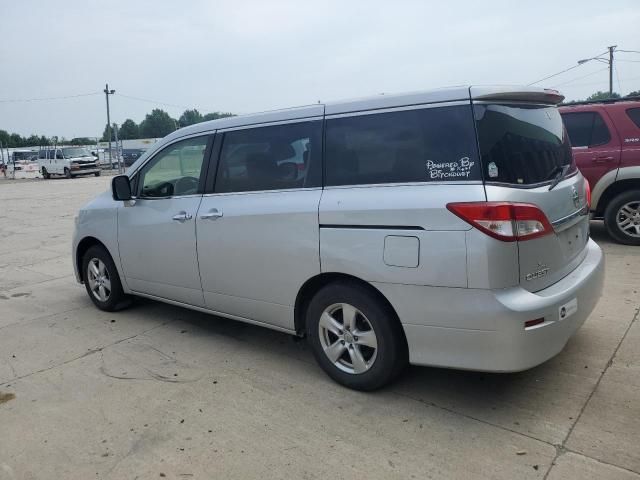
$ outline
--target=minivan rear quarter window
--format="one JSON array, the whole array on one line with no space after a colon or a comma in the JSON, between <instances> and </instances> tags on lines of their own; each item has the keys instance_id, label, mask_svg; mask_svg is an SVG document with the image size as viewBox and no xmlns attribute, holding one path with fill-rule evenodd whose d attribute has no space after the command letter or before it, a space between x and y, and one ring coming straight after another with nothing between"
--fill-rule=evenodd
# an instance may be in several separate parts
<instances>
[{"instance_id":1,"label":"minivan rear quarter window","mask_svg":"<svg viewBox=\"0 0 640 480\"><path fill-rule=\"evenodd\" d=\"M559 113L556 108L542 105L520 104L475 104L474 109L484 177L487 182L517 185L533 185L552 180L562 166L570 165L569 174L577 169L572 159L570 144Z\"/></svg>"},{"instance_id":2,"label":"minivan rear quarter window","mask_svg":"<svg viewBox=\"0 0 640 480\"><path fill-rule=\"evenodd\" d=\"M326 121L325 183L330 186L395 183L481 180L471 109L470 105L459 105L330 118Z\"/></svg>"}]
</instances>

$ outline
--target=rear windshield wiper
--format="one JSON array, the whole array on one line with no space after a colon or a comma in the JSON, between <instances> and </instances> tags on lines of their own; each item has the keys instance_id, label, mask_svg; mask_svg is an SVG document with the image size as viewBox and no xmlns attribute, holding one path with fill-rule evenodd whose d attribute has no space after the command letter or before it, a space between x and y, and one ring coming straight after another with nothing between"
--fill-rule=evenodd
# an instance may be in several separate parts
<instances>
[{"instance_id":1,"label":"rear windshield wiper","mask_svg":"<svg viewBox=\"0 0 640 480\"><path fill-rule=\"evenodd\" d=\"M548 190L550 191L558 185L558 184L565 176L570 167L570 165L565 165L561 167L560 166L555 168L550 174L550 176L554 174L555 174L555 176L551 184L550 185Z\"/></svg>"}]
</instances>

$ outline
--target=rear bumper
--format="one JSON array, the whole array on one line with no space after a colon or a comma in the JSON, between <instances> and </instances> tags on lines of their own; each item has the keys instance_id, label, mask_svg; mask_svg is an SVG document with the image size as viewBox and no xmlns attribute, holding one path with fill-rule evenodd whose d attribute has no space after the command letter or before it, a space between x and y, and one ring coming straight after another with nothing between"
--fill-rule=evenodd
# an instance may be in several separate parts
<instances>
[{"instance_id":1,"label":"rear bumper","mask_svg":"<svg viewBox=\"0 0 640 480\"><path fill-rule=\"evenodd\" d=\"M516 287L500 290L461 289L382 284L375 284L387 297L398 313L407 338L411 364L437 366L484 371L509 372L529 369L553 357L561 351L571 336L576 332L593 310L601 294L604 280L604 256L598 245L590 239L586 257L574 271L550 287L535 293ZM577 310L561 320L560 313L562 306L570 305L577 300ZM523 322L544 317L544 323L525 329Z\"/></svg>"}]
</instances>

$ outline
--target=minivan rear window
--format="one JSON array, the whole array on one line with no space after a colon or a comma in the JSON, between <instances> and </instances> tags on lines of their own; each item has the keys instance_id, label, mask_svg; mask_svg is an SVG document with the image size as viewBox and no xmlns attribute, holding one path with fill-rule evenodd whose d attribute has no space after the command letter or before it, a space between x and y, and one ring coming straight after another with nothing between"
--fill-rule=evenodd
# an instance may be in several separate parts
<instances>
[{"instance_id":1,"label":"minivan rear window","mask_svg":"<svg viewBox=\"0 0 640 480\"><path fill-rule=\"evenodd\" d=\"M570 165L569 173L575 171L569 140L557 108L548 106L521 104L475 104L474 109L484 178L486 182L520 185L532 185L552 180L562 166Z\"/></svg>"},{"instance_id":2,"label":"minivan rear window","mask_svg":"<svg viewBox=\"0 0 640 480\"><path fill-rule=\"evenodd\" d=\"M481 180L471 105L460 105L367 114L334 118L328 118L326 123L325 184L331 186L393 183L459 181Z\"/></svg>"}]
</instances>

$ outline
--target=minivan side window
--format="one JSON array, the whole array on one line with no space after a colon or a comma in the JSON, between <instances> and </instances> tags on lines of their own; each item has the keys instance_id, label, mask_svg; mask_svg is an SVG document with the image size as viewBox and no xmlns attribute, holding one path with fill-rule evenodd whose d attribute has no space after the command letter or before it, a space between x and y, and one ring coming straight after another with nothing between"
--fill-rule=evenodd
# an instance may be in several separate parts
<instances>
[{"instance_id":1,"label":"minivan side window","mask_svg":"<svg viewBox=\"0 0 640 480\"><path fill-rule=\"evenodd\" d=\"M634 108L628 109L626 110L627 114L629 117L638 128L640 128L640 107L636 107L638 108Z\"/></svg>"},{"instance_id":2,"label":"minivan side window","mask_svg":"<svg viewBox=\"0 0 640 480\"><path fill-rule=\"evenodd\" d=\"M214 192L221 193L256 191L318 187L321 183L322 121L304 122L227 131L224 136L216 178Z\"/></svg>"},{"instance_id":3,"label":"minivan side window","mask_svg":"<svg viewBox=\"0 0 640 480\"><path fill-rule=\"evenodd\" d=\"M600 114L596 112L577 112L573 113L564 113L562 115L571 143L573 147L591 147L605 144L609 142L611 137L608 129Z\"/></svg>"},{"instance_id":4,"label":"minivan side window","mask_svg":"<svg viewBox=\"0 0 640 480\"><path fill-rule=\"evenodd\" d=\"M142 169L140 173L138 183L140 191L138 195L142 198L161 198L184 195L197 194L200 181L203 171L204 158L209 136L203 136L177 142L167 147L154 156Z\"/></svg>"},{"instance_id":5,"label":"minivan side window","mask_svg":"<svg viewBox=\"0 0 640 480\"><path fill-rule=\"evenodd\" d=\"M471 105L462 105L359 115L326 119L325 185L332 186L394 183L481 180L481 171L477 156L477 149Z\"/></svg>"}]
</instances>

